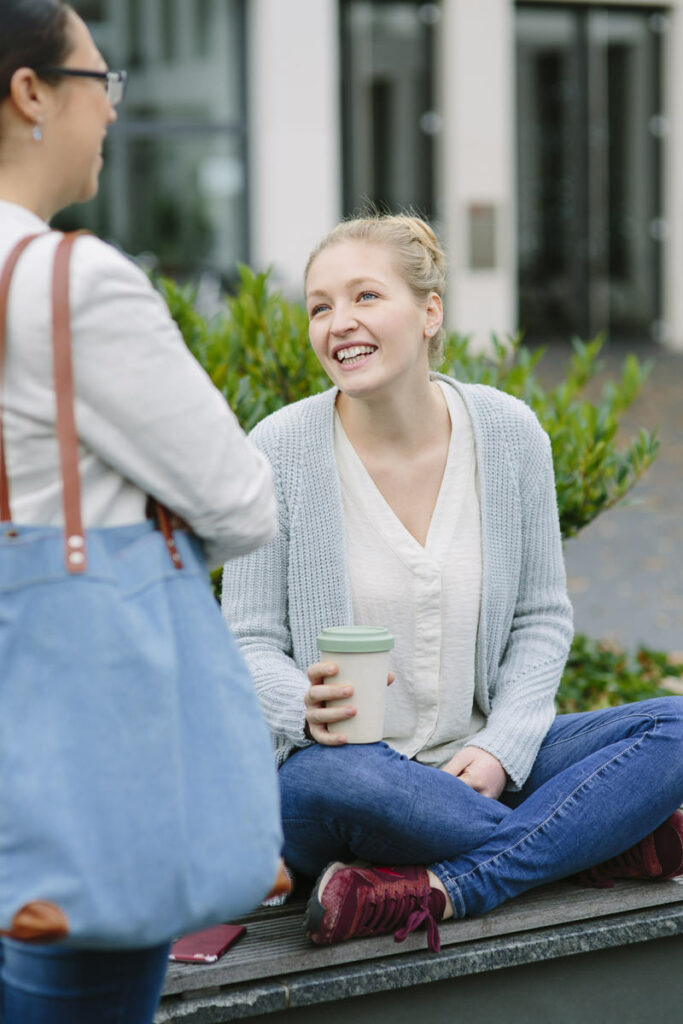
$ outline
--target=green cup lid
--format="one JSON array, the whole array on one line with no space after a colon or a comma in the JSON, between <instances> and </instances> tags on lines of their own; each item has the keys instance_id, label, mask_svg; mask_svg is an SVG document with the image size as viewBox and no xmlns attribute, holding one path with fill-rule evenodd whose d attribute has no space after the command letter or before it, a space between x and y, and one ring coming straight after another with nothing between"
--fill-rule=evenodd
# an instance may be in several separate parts
<instances>
[{"instance_id":1,"label":"green cup lid","mask_svg":"<svg viewBox=\"0 0 683 1024\"><path fill-rule=\"evenodd\" d=\"M337 626L323 629L317 638L317 645L320 651L335 653L366 653L388 651L394 647L394 637L387 629L380 627L358 626Z\"/></svg>"}]
</instances>

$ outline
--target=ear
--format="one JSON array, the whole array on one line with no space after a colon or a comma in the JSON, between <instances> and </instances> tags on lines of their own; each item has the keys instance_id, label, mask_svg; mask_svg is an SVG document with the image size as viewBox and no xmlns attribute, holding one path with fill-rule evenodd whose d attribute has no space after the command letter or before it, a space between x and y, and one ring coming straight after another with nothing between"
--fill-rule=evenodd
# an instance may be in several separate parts
<instances>
[{"instance_id":1,"label":"ear","mask_svg":"<svg viewBox=\"0 0 683 1024\"><path fill-rule=\"evenodd\" d=\"M10 82L10 99L16 110L24 119L32 124L36 124L44 119L48 86L40 80L32 69L26 67L15 70Z\"/></svg>"},{"instance_id":2,"label":"ear","mask_svg":"<svg viewBox=\"0 0 683 1024\"><path fill-rule=\"evenodd\" d=\"M443 321L443 307L441 297L435 292L431 292L427 300L425 310L426 314L425 325L425 334L431 337L436 334Z\"/></svg>"}]
</instances>

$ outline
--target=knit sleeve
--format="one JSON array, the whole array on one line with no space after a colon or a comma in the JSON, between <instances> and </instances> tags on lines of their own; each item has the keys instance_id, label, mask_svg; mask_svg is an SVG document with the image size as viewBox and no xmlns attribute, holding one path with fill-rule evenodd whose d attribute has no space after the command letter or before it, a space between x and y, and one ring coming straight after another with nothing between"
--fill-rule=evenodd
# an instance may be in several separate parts
<instances>
[{"instance_id":1,"label":"knit sleeve","mask_svg":"<svg viewBox=\"0 0 683 1024\"><path fill-rule=\"evenodd\" d=\"M472 744L488 751L496 757L507 771L512 789L520 789L530 772L542 741L555 716L554 697L560 681L572 637L572 609L568 598L557 507L552 456L548 437L535 423L526 464L520 475L521 527L521 565L518 591L508 638L495 678L490 684L491 710L485 728L473 738Z\"/></svg>"},{"instance_id":2,"label":"knit sleeve","mask_svg":"<svg viewBox=\"0 0 683 1024\"><path fill-rule=\"evenodd\" d=\"M288 609L288 555L290 528L290 510L283 481L282 462L278 450L278 440L274 433L257 427L251 436L254 442L270 459L273 465L278 523L276 535L270 542L245 556L230 560L223 569L222 610L250 670L263 712L272 734L278 763L283 761L293 746L305 746L310 742L304 734L305 720L304 695L310 684L307 677L293 661Z\"/></svg>"}]
</instances>

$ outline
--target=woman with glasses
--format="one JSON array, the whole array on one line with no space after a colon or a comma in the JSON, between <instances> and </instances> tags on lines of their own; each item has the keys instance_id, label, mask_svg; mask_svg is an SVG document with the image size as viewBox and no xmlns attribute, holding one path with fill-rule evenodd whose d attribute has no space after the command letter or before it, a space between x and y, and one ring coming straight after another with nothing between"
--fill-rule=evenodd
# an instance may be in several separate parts
<instances>
[{"instance_id":1,"label":"woman with glasses","mask_svg":"<svg viewBox=\"0 0 683 1024\"><path fill-rule=\"evenodd\" d=\"M204 542L207 560L215 566L268 540L275 527L269 463L247 440L225 402L187 350L163 302L140 270L100 239L85 236L74 245L71 267L71 326L83 515L86 527L124 526L145 520L148 494L183 518ZM49 219L64 206L92 198L97 192L103 144L125 86L125 73L109 71L84 22L62 0L2 0L0 7L0 268L20 238L39 233L18 262L10 290L3 395L4 435L14 521L29 525L61 525L61 487L55 431L52 372L50 282L54 251L60 236L48 228ZM145 1024L152 1021L164 978L169 947L113 952L73 951L54 945L25 943L0 939L0 1018L3 1024Z\"/></svg>"}]
</instances>

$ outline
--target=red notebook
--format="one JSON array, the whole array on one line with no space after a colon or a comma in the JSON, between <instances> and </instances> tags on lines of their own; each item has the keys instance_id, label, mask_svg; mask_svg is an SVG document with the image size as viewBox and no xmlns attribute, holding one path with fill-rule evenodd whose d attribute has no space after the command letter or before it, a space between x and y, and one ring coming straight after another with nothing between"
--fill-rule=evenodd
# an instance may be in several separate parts
<instances>
[{"instance_id":1,"label":"red notebook","mask_svg":"<svg viewBox=\"0 0 683 1024\"><path fill-rule=\"evenodd\" d=\"M169 959L175 961L201 963L215 963L246 931L246 926L226 924L216 926L183 936L173 943L169 955Z\"/></svg>"}]
</instances>

